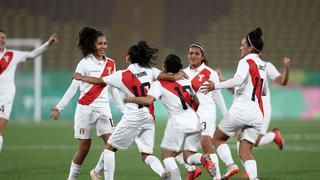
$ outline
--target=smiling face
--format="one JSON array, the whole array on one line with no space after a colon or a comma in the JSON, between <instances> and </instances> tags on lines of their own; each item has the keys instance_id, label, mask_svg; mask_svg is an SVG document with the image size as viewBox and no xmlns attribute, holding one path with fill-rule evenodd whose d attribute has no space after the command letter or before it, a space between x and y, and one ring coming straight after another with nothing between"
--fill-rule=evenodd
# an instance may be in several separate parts
<instances>
[{"instance_id":1,"label":"smiling face","mask_svg":"<svg viewBox=\"0 0 320 180\"><path fill-rule=\"evenodd\" d=\"M249 46L249 43L248 43L246 38L243 38L241 42L241 44L240 49L241 53L240 57L242 58L249 54L250 52L251 54L252 48L253 47Z\"/></svg>"},{"instance_id":2,"label":"smiling face","mask_svg":"<svg viewBox=\"0 0 320 180\"><path fill-rule=\"evenodd\" d=\"M190 66L192 67L190 68L195 68L199 67L202 63L202 61L204 58L204 57L202 53L200 48L196 47L192 47L190 48L189 49L188 58Z\"/></svg>"},{"instance_id":3,"label":"smiling face","mask_svg":"<svg viewBox=\"0 0 320 180\"><path fill-rule=\"evenodd\" d=\"M95 51L94 55L98 60L102 60L104 58L106 49L107 49L106 37L104 36L99 36L96 40L94 45L96 52Z\"/></svg>"},{"instance_id":4,"label":"smiling face","mask_svg":"<svg viewBox=\"0 0 320 180\"><path fill-rule=\"evenodd\" d=\"M4 32L0 32L0 52L2 52L6 47L6 42L7 38L6 40L6 34Z\"/></svg>"}]
</instances>

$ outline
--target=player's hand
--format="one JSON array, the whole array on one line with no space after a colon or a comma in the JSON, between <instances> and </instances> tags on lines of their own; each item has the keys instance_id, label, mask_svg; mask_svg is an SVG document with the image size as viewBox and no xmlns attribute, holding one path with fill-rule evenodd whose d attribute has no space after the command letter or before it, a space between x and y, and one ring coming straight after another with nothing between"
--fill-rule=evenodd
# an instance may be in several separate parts
<instances>
[{"instance_id":1,"label":"player's hand","mask_svg":"<svg viewBox=\"0 0 320 180\"><path fill-rule=\"evenodd\" d=\"M76 80L80 80L81 82L82 75L80 73L76 72L74 74L73 72L72 78Z\"/></svg>"},{"instance_id":2,"label":"player's hand","mask_svg":"<svg viewBox=\"0 0 320 180\"><path fill-rule=\"evenodd\" d=\"M236 93L235 92L235 88L233 87L231 88L226 88L228 89L228 93L229 92L232 94Z\"/></svg>"},{"instance_id":3,"label":"player's hand","mask_svg":"<svg viewBox=\"0 0 320 180\"><path fill-rule=\"evenodd\" d=\"M132 98L134 97L126 96L124 98L124 102L127 103L128 103L132 102Z\"/></svg>"},{"instance_id":4,"label":"player's hand","mask_svg":"<svg viewBox=\"0 0 320 180\"><path fill-rule=\"evenodd\" d=\"M51 111L51 119L58 120L60 115L60 110L59 112L58 108L52 108Z\"/></svg>"},{"instance_id":5,"label":"player's hand","mask_svg":"<svg viewBox=\"0 0 320 180\"><path fill-rule=\"evenodd\" d=\"M284 57L283 60L284 66L289 68L290 66L290 59L288 57Z\"/></svg>"},{"instance_id":6,"label":"player's hand","mask_svg":"<svg viewBox=\"0 0 320 180\"><path fill-rule=\"evenodd\" d=\"M182 71L175 73L174 76L175 81L180 79L184 79L182 78L188 79L188 75L183 71Z\"/></svg>"},{"instance_id":7,"label":"player's hand","mask_svg":"<svg viewBox=\"0 0 320 180\"><path fill-rule=\"evenodd\" d=\"M54 34L56 33L52 34L48 41L49 42L49 46L51 46L53 44L58 42L58 40L56 34Z\"/></svg>"},{"instance_id":8,"label":"player's hand","mask_svg":"<svg viewBox=\"0 0 320 180\"><path fill-rule=\"evenodd\" d=\"M210 92L211 91L215 90L215 85L213 81L209 80L208 79L206 84L205 82L202 86L202 90L204 94L206 94Z\"/></svg>"}]
</instances>

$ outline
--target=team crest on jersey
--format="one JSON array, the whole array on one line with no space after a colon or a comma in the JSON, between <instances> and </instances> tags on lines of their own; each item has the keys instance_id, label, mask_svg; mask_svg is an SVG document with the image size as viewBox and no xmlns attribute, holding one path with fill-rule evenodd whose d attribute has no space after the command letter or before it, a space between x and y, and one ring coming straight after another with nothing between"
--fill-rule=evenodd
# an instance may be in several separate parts
<instances>
[{"instance_id":1,"label":"team crest on jersey","mask_svg":"<svg viewBox=\"0 0 320 180\"><path fill-rule=\"evenodd\" d=\"M85 134L85 129L84 128L80 128L80 134Z\"/></svg>"},{"instance_id":2,"label":"team crest on jersey","mask_svg":"<svg viewBox=\"0 0 320 180\"><path fill-rule=\"evenodd\" d=\"M6 62L6 64L9 60L9 56L7 55L6 55L5 54L4 59Z\"/></svg>"},{"instance_id":3,"label":"team crest on jersey","mask_svg":"<svg viewBox=\"0 0 320 180\"><path fill-rule=\"evenodd\" d=\"M108 74L109 75L112 73L112 71L111 73L112 67L108 66L107 68Z\"/></svg>"},{"instance_id":4,"label":"team crest on jersey","mask_svg":"<svg viewBox=\"0 0 320 180\"><path fill-rule=\"evenodd\" d=\"M199 82L203 82L202 81L205 76L204 74L199 74L198 77Z\"/></svg>"}]
</instances>

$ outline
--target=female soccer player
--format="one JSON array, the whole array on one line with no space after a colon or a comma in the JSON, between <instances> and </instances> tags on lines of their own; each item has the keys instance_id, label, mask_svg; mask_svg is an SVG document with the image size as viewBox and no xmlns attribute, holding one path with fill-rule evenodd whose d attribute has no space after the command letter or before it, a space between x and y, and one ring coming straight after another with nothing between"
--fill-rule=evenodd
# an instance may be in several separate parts
<instances>
[{"instance_id":1,"label":"female soccer player","mask_svg":"<svg viewBox=\"0 0 320 180\"><path fill-rule=\"evenodd\" d=\"M147 107L133 103L126 103L121 121L117 125L114 131L110 137L104 151L104 173L105 179L114 179L115 163L115 153L118 149L125 150L135 141L137 142L138 148L142 156L142 160L155 172L161 177L165 178L166 174L165 171L159 159L152 155L153 151L155 132L153 105ZM86 74L75 73L73 77L74 79L94 84L107 85L118 88L127 96L145 96L147 93L151 83L158 79L163 79L174 80L182 77L185 73L178 73L174 75L170 75L167 73L161 72L157 69L152 67L153 62L159 49L149 47L149 45L144 41L140 41L139 43L130 47L126 58L126 62L129 66L126 70L118 71L108 77L98 78L83 76Z\"/></svg>"},{"instance_id":2,"label":"female soccer player","mask_svg":"<svg viewBox=\"0 0 320 180\"><path fill-rule=\"evenodd\" d=\"M227 112L224 100L220 90L215 90L210 92L206 94L202 91L202 86L209 81L219 83L218 73L207 66L207 61L205 55L205 50L203 46L199 43L194 43L189 46L189 51L188 55L189 65L184 71L189 77L191 81L193 88L197 94L200 104L197 113L200 119L202 126L202 130L201 134L202 136L201 141L201 145L204 153L210 156L216 168L216 179L221 179L217 155L213 151L212 144L212 140L214 132L216 128L216 103L219 107L224 117ZM188 179L192 179L192 174L196 172L188 172Z\"/></svg>"},{"instance_id":3,"label":"female soccer player","mask_svg":"<svg viewBox=\"0 0 320 180\"><path fill-rule=\"evenodd\" d=\"M9 120L15 94L15 90L14 77L17 66L20 63L26 61L26 59L32 59L42 54L52 45L57 42L57 38L55 34L52 34L48 41L41 46L29 52L19 51L14 50L6 49L6 45L7 39L5 30L0 29L0 87L0 152L3 144L3 139L2 135L6 125Z\"/></svg>"},{"instance_id":4,"label":"female soccer player","mask_svg":"<svg viewBox=\"0 0 320 180\"><path fill-rule=\"evenodd\" d=\"M200 146L201 130L201 125L197 113L195 112L198 108L199 102L190 81L185 79L183 79L172 82L164 80L156 81L152 84L147 96L145 97L126 97L126 102L132 102L143 105L149 105L157 99L160 99L164 104L168 112L168 120L161 146L162 155L164 164L171 174L171 179L177 180L181 179L180 173L178 168L173 157L183 148L184 161L191 165L198 164L202 164L207 168L210 175L214 177L215 171L215 167L213 166L209 156L197 153L198 147ZM180 58L172 54L167 56L163 66L165 71L169 73L178 73L182 67ZM208 164L209 161L212 164Z\"/></svg>"},{"instance_id":5,"label":"female soccer player","mask_svg":"<svg viewBox=\"0 0 320 180\"><path fill-rule=\"evenodd\" d=\"M215 89L230 88L235 87L235 96L233 104L225 117L219 124L215 132L213 140L218 154L222 160L227 166L227 170L224 176L225 178L229 178L239 172L238 166L234 163L229 146L225 142L239 130L242 129L241 138L239 147L240 157L243 162L248 175L251 180L258 179L256 162L252 154L252 149L261 131L262 123L263 123L264 109L262 99L262 95L266 88L265 83L267 76L264 62L260 59L259 54L263 48L262 31L260 27L247 34L242 40L240 49L241 51L241 59L238 65L237 70L233 78L223 82L215 84L213 83Z\"/></svg>"},{"instance_id":6,"label":"female soccer player","mask_svg":"<svg viewBox=\"0 0 320 180\"><path fill-rule=\"evenodd\" d=\"M109 137L113 130L113 124L109 101L108 98L109 92L122 112L123 106L122 100L121 100L117 89L111 87L106 85L102 86L89 84L81 81L73 80L71 84L61 100L51 112L53 118L58 119L61 112L70 100L75 94L78 89L80 90L80 95L76 109L74 121L75 138L79 140L79 145L71 164L68 180L76 180L79 174L81 166L85 158L89 151L91 144L91 138L90 133L92 128L95 127L97 132L97 136L100 136L106 144ZM105 52L107 47L106 36L101 32L85 26L79 33L79 41L78 46L82 53L83 57L77 66L76 72L90 76L97 77L104 77L108 76L114 72L116 67L114 60L105 56Z\"/></svg>"}]
</instances>

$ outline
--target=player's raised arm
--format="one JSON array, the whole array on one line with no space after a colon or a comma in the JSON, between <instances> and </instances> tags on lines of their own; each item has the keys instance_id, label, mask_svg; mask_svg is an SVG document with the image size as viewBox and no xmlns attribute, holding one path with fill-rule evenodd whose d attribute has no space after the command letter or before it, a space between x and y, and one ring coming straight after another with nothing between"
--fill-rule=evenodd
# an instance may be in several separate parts
<instances>
[{"instance_id":1,"label":"player's raised arm","mask_svg":"<svg viewBox=\"0 0 320 180\"><path fill-rule=\"evenodd\" d=\"M288 57L284 57L283 59L284 69L282 74L276 78L275 82L279 84L280 85L281 85L285 86L287 83L289 78L290 64L290 59Z\"/></svg>"},{"instance_id":2,"label":"player's raised arm","mask_svg":"<svg viewBox=\"0 0 320 180\"><path fill-rule=\"evenodd\" d=\"M162 79L163 80L176 81L180 79L184 78L188 79L188 75L183 71L178 71L180 72L174 73L161 72L158 77L158 80Z\"/></svg>"},{"instance_id":3,"label":"player's raised arm","mask_svg":"<svg viewBox=\"0 0 320 180\"><path fill-rule=\"evenodd\" d=\"M26 58L31 58L31 59L36 57L40 55L46 51L51 45L55 44L58 40L56 36L56 34L52 34L46 43L45 43L39 47L30 52L27 53Z\"/></svg>"},{"instance_id":4,"label":"player's raised arm","mask_svg":"<svg viewBox=\"0 0 320 180\"><path fill-rule=\"evenodd\" d=\"M84 76L79 73L76 72L72 75L73 79L81 81L92 84L102 85L106 85L106 83L100 78L92 77Z\"/></svg>"},{"instance_id":5,"label":"player's raised arm","mask_svg":"<svg viewBox=\"0 0 320 180\"><path fill-rule=\"evenodd\" d=\"M146 105L147 106L153 103L154 100L155 102L155 97L147 95L148 96L142 97L138 97L126 96L124 99L125 102L128 103L134 103L142 105Z\"/></svg>"}]
</instances>

